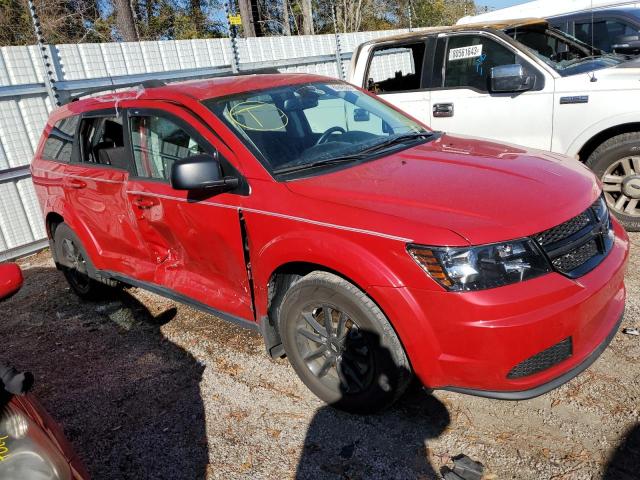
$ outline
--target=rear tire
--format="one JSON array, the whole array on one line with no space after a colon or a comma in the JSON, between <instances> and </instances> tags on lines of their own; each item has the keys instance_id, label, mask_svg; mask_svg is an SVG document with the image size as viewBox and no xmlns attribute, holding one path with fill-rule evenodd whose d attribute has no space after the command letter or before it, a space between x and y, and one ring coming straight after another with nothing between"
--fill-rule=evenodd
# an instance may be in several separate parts
<instances>
[{"instance_id":1,"label":"rear tire","mask_svg":"<svg viewBox=\"0 0 640 480\"><path fill-rule=\"evenodd\" d=\"M54 245L56 256L60 264L64 275L72 290L80 297L87 300L98 300L110 297L114 294L117 283L112 280L107 284L98 281L90 277L91 266L90 261L85 249L77 236L66 223L62 223L56 226L54 234Z\"/></svg>"},{"instance_id":2,"label":"rear tire","mask_svg":"<svg viewBox=\"0 0 640 480\"><path fill-rule=\"evenodd\" d=\"M615 136L604 142L589 156L586 163L602 181L606 199L610 209L628 231L640 231L640 132L632 132Z\"/></svg>"},{"instance_id":3,"label":"rear tire","mask_svg":"<svg viewBox=\"0 0 640 480\"><path fill-rule=\"evenodd\" d=\"M336 275L326 272L316 271L307 275L293 285L284 296L279 317L279 329L287 356L298 376L312 392L325 402L337 408L355 413L371 413L390 406L404 393L412 377L409 361L399 340L388 320L375 303L354 285Z\"/></svg>"}]
</instances>

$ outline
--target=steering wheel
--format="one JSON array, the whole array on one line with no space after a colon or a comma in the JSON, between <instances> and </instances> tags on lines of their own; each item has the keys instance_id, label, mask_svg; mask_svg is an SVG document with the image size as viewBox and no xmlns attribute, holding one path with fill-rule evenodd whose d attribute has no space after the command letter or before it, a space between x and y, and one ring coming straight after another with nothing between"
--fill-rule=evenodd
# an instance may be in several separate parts
<instances>
[{"instance_id":1,"label":"steering wheel","mask_svg":"<svg viewBox=\"0 0 640 480\"><path fill-rule=\"evenodd\" d=\"M316 145L324 144L325 143L329 140L330 136L336 132L340 132L341 134L345 134L346 130L343 128L339 126L333 126L335 127L331 127L324 132L318 140L317 139Z\"/></svg>"}]
</instances>

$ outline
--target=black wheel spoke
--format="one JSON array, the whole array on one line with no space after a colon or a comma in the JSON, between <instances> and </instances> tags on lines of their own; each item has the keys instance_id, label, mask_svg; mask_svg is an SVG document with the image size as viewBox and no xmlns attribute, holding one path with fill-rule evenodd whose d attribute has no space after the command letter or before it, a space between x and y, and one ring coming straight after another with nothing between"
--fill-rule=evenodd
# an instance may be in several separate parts
<instances>
[{"instance_id":1,"label":"black wheel spoke","mask_svg":"<svg viewBox=\"0 0 640 480\"><path fill-rule=\"evenodd\" d=\"M320 368L317 373L317 375L319 378L323 377L328 373L332 366L335 360L331 357L327 357Z\"/></svg>"},{"instance_id":2,"label":"black wheel spoke","mask_svg":"<svg viewBox=\"0 0 640 480\"><path fill-rule=\"evenodd\" d=\"M313 317L312 313L302 311L302 315L306 322L317 332L321 335L325 337L328 336L325 328L317 322L317 320Z\"/></svg>"},{"instance_id":3,"label":"black wheel spoke","mask_svg":"<svg viewBox=\"0 0 640 480\"><path fill-rule=\"evenodd\" d=\"M350 378L353 383L355 383L358 389L363 390L364 386L360 378L360 376L349 363L351 362L345 361L344 356L341 361L339 368L343 369L344 374Z\"/></svg>"},{"instance_id":4,"label":"black wheel spoke","mask_svg":"<svg viewBox=\"0 0 640 480\"><path fill-rule=\"evenodd\" d=\"M326 353L327 351L327 346L324 344L317 349L313 351L308 352L303 358L305 361L310 361L320 357Z\"/></svg>"},{"instance_id":5,"label":"black wheel spoke","mask_svg":"<svg viewBox=\"0 0 640 480\"><path fill-rule=\"evenodd\" d=\"M299 334L308 339L314 342L319 344L323 344L325 343L323 337L312 332L303 327L299 327L297 331Z\"/></svg>"},{"instance_id":6,"label":"black wheel spoke","mask_svg":"<svg viewBox=\"0 0 640 480\"><path fill-rule=\"evenodd\" d=\"M328 337L332 336L333 329L332 320L332 308L327 305L323 305L322 309L324 318L324 323L327 334Z\"/></svg>"},{"instance_id":7,"label":"black wheel spoke","mask_svg":"<svg viewBox=\"0 0 640 480\"><path fill-rule=\"evenodd\" d=\"M347 316L344 312L340 312L337 328L336 335L337 339L341 341L343 340L346 334L346 323L348 318Z\"/></svg>"}]
</instances>

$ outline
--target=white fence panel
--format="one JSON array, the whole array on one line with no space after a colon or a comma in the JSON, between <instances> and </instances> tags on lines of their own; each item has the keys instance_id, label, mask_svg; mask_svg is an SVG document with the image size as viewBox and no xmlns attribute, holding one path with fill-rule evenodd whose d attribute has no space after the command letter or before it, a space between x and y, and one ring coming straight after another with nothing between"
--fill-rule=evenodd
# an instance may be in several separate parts
<instances>
[{"instance_id":1,"label":"white fence panel","mask_svg":"<svg viewBox=\"0 0 640 480\"><path fill-rule=\"evenodd\" d=\"M26 169L33 155L52 105L51 100L44 85L45 77L44 67L37 47L0 47L0 261L32 251L45 245L46 233L34 189ZM198 75L198 69L229 68L232 62L231 39L224 38L174 41L148 41L131 43L69 44L51 46L45 53L50 55L50 69L59 83L80 82L93 79L105 79L105 85L111 79L143 74L170 72L164 75L180 77L179 71L189 71L190 75ZM271 61L281 72L304 72L339 77L339 70L335 59L336 47L335 34L320 35L249 38L236 40L240 68L248 69L269 66ZM341 53L348 55L361 43L370 39L402 33L406 30L340 34ZM343 60L345 72L348 63Z\"/></svg>"}]
</instances>

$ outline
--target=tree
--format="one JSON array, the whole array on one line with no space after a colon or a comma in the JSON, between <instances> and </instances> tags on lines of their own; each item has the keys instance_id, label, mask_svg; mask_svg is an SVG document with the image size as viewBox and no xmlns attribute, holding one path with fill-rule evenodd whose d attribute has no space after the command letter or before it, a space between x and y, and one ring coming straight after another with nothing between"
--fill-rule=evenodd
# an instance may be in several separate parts
<instances>
[{"instance_id":1,"label":"tree","mask_svg":"<svg viewBox=\"0 0 640 480\"><path fill-rule=\"evenodd\" d=\"M307 35L311 35L315 33L313 21L313 13L312 0L300 0L303 20L303 34Z\"/></svg>"},{"instance_id":2,"label":"tree","mask_svg":"<svg viewBox=\"0 0 640 480\"><path fill-rule=\"evenodd\" d=\"M138 41L139 37L136 25L134 13L131 2L130 0L113 0L114 4L116 25L115 25L123 41Z\"/></svg>"}]
</instances>

